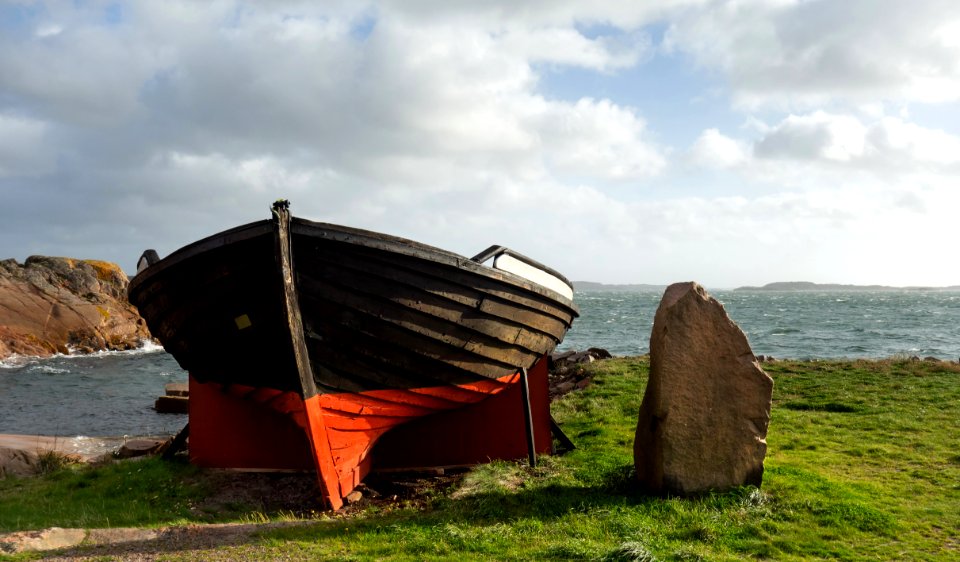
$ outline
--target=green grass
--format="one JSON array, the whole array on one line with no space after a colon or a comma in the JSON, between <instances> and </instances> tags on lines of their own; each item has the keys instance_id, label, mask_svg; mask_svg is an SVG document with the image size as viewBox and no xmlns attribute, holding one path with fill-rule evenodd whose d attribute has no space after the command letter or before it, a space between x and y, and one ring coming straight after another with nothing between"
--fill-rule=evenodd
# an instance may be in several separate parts
<instances>
[{"instance_id":1,"label":"green grass","mask_svg":"<svg viewBox=\"0 0 960 562\"><path fill-rule=\"evenodd\" d=\"M38 477L0 480L0 531L38 529L52 526L94 528L160 525L193 519L190 508L191 499L203 497L203 487L195 481L199 470L184 463L162 461L155 458L96 467L78 465L66 466Z\"/></svg>"},{"instance_id":2,"label":"green grass","mask_svg":"<svg viewBox=\"0 0 960 562\"><path fill-rule=\"evenodd\" d=\"M903 361L776 362L763 365L776 382L762 490L748 487L691 498L651 498L637 493L632 474L633 434L649 366L644 358L622 358L591 364L594 384L553 404L551 410L578 448L563 456L543 457L537 469L513 462L497 462L473 469L452 493L438 495L425 509L372 507L349 518L332 517L262 533L250 545L222 548L225 558L381 560L747 560L952 560L960 557L960 365ZM151 460L96 469L69 469L35 479L0 481L0 530L25 529L53 526L159 525L199 519L188 507L204 495L197 469ZM216 517L252 520L265 516L251 507L246 514L240 509ZM169 553L169 559L188 559L197 552Z\"/></svg>"}]
</instances>

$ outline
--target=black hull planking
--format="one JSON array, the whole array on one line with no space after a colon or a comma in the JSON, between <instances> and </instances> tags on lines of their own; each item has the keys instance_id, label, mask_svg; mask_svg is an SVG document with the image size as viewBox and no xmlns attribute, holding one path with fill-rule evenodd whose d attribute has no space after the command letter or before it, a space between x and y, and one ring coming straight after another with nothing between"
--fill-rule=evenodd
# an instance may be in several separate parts
<instances>
[{"instance_id":1,"label":"black hull planking","mask_svg":"<svg viewBox=\"0 0 960 562\"><path fill-rule=\"evenodd\" d=\"M293 264L305 340L318 393L354 392L460 385L486 379L499 379L531 366L540 356L553 350L578 313L573 303L560 295L514 275L484 266L464 257L415 242L381 234L294 218L290 225ZM130 282L129 296L165 348L198 380L303 392L293 354L278 263L275 221L267 220L232 229L187 246L143 271Z\"/></svg>"}]
</instances>

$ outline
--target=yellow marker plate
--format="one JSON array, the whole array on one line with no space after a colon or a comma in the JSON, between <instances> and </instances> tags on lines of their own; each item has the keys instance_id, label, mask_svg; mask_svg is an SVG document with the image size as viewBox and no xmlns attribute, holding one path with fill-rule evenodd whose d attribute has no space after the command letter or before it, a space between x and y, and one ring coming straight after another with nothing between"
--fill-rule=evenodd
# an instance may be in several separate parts
<instances>
[{"instance_id":1,"label":"yellow marker plate","mask_svg":"<svg viewBox=\"0 0 960 562\"><path fill-rule=\"evenodd\" d=\"M238 329L241 330L248 328L253 324L246 314L242 314L244 315L239 316L234 319Z\"/></svg>"}]
</instances>

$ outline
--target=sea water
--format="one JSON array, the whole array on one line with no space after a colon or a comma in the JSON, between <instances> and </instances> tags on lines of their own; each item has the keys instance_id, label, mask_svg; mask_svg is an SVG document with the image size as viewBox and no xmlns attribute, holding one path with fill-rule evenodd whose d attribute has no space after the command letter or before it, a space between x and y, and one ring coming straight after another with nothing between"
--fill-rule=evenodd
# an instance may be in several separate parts
<instances>
[{"instance_id":1,"label":"sea water","mask_svg":"<svg viewBox=\"0 0 960 562\"><path fill-rule=\"evenodd\" d=\"M932 357L956 361L960 356L960 292L928 290L836 291L778 291L708 290L724 307L730 317L745 333L755 354L794 359L881 358L900 356ZM663 294L653 291L594 291L578 293L574 298L582 312L559 349L582 349L593 346L604 348L616 355L637 355L649 352L649 339L655 313Z\"/></svg>"},{"instance_id":2,"label":"sea water","mask_svg":"<svg viewBox=\"0 0 960 562\"><path fill-rule=\"evenodd\" d=\"M187 374L179 366L174 358L157 345L148 343L142 349L120 352L102 352L85 355L59 355L47 358L13 357L0 362L0 433L62 436L134 436L174 434L186 424L186 414L159 414L153 408L156 398L165 393L165 385L170 382L186 382Z\"/></svg>"},{"instance_id":3,"label":"sea water","mask_svg":"<svg viewBox=\"0 0 960 562\"><path fill-rule=\"evenodd\" d=\"M780 358L813 359L848 358L882 358L896 356L932 357L956 361L960 356L960 292L925 291L819 292L718 291L709 291L746 334L755 353ZM174 359L155 344L136 351L62 356L43 359L16 357L0 362L0 433L105 436L175 434L186 422L186 415L156 413L153 409L154 399L163 394L166 382L186 382L187 376ZM662 294L655 291L615 292L578 292L574 297L582 313L558 349L604 348L618 356L646 354L654 316Z\"/></svg>"}]
</instances>

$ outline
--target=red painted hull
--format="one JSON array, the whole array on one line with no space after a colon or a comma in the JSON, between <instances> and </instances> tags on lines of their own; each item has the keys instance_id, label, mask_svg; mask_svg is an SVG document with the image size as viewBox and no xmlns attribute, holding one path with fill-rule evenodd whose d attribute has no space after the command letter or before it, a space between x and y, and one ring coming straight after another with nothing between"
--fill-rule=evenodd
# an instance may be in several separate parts
<instances>
[{"instance_id":1,"label":"red painted hull","mask_svg":"<svg viewBox=\"0 0 960 562\"><path fill-rule=\"evenodd\" d=\"M373 466L372 450L380 437L403 424L446 411L466 409L515 386L520 377L518 373L506 377L457 386L394 390L379 390L357 393L320 394L304 400L294 392L239 385L191 382L191 455L194 463L204 466L228 466L246 468L316 468L322 497L334 509L341 507L345 498L363 479ZM485 433L484 418L457 422L444 417L443 428L464 434ZM416 453L406 452L403 465L427 466L439 459L420 443L422 460L418 462ZM485 416L505 417L493 398ZM484 459L499 456L489 447L473 451ZM521 406L516 398L504 407L519 415ZM226 438L228 427L240 440ZM422 435L430 432L428 420L426 428L418 430ZM455 460L444 464L462 464ZM433 446L443 447L442 441Z\"/></svg>"}]
</instances>

